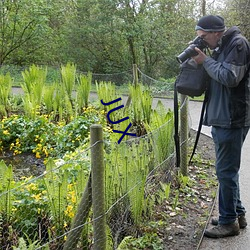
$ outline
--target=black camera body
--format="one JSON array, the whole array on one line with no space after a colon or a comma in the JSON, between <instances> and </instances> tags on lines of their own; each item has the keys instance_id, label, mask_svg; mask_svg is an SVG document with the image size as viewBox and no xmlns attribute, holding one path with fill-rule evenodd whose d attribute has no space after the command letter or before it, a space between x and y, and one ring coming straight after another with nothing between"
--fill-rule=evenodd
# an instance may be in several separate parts
<instances>
[{"instance_id":1,"label":"black camera body","mask_svg":"<svg viewBox=\"0 0 250 250\"><path fill-rule=\"evenodd\" d=\"M195 47L199 48L201 50L206 49L208 45L207 44L201 37L197 36L183 52L177 56L177 59L179 63L182 63L187 60L187 59L196 55L198 55L199 54L195 51Z\"/></svg>"}]
</instances>

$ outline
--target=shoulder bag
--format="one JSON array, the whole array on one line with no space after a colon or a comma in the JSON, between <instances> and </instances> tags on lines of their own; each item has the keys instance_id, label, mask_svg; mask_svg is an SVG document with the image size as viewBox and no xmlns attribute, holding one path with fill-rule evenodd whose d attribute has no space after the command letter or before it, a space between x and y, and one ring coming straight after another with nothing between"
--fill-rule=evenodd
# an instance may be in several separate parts
<instances>
[{"instance_id":1,"label":"shoulder bag","mask_svg":"<svg viewBox=\"0 0 250 250\"><path fill-rule=\"evenodd\" d=\"M207 87L207 82L209 78L207 73L204 68L203 65L199 65L191 58L182 63L180 67L180 72L177 78L175 83L177 92L186 95L193 97L196 96L201 96L205 91Z\"/></svg>"}]
</instances>

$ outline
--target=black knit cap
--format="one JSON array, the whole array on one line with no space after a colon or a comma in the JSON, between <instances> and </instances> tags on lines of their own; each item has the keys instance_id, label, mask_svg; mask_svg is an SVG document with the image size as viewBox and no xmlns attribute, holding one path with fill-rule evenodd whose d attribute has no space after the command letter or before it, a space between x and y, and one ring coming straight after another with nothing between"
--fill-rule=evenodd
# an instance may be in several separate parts
<instances>
[{"instance_id":1,"label":"black knit cap","mask_svg":"<svg viewBox=\"0 0 250 250\"><path fill-rule=\"evenodd\" d=\"M224 31L225 29L224 20L221 16L215 15L209 15L201 17L197 24L195 28L195 30L202 30L208 32L217 32Z\"/></svg>"}]
</instances>

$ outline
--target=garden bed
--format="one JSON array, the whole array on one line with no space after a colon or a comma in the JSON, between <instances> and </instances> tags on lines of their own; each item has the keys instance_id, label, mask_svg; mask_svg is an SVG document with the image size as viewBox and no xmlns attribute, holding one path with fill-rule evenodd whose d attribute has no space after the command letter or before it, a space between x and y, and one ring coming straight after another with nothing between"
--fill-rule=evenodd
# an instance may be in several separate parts
<instances>
[{"instance_id":1,"label":"garden bed","mask_svg":"<svg viewBox=\"0 0 250 250\"><path fill-rule=\"evenodd\" d=\"M184 178L177 180L176 168L173 172L171 183L171 192L168 199L165 199L154 207L154 214L149 223L143 225L137 232L139 238L130 240L131 244L130 249L138 249L139 244L144 249L169 249L173 250L186 249L198 249L200 243L203 235L203 231L206 225L210 213L213 206L217 188L217 183L215 175L215 170L213 165L214 159L214 151L212 139L204 135L201 135L197 150L197 154L194 158L194 163L189 166L188 179ZM5 157L5 163L13 165L13 169L16 178L32 175L37 176L43 173L45 169L42 159L37 159L34 154L27 154ZM192 139L195 135L194 131L190 131ZM119 249L123 249L121 246Z\"/></svg>"}]
</instances>

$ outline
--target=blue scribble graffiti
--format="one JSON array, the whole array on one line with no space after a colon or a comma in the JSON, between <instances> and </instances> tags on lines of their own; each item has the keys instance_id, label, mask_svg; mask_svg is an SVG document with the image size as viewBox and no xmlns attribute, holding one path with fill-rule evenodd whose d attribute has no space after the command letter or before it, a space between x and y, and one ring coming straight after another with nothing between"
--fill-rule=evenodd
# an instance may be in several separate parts
<instances>
[{"instance_id":1,"label":"blue scribble graffiti","mask_svg":"<svg viewBox=\"0 0 250 250\"><path fill-rule=\"evenodd\" d=\"M112 124L117 124L122 122L130 118L128 116L121 119L117 121L112 121L110 117L111 113L124 107L124 105L121 105L112 109L108 112L107 117L108 121ZM121 133L122 135L118 141L118 144L120 144L125 135L133 136L137 136L136 135L135 133L129 133L127 132L130 128L132 126L131 121L125 130L126 131L113 130L113 132L117 133ZM122 100L121 98L118 98L110 102L106 103L102 100L101 99L101 103L105 106L107 106Z\"/></svg>"}]
</instances>

